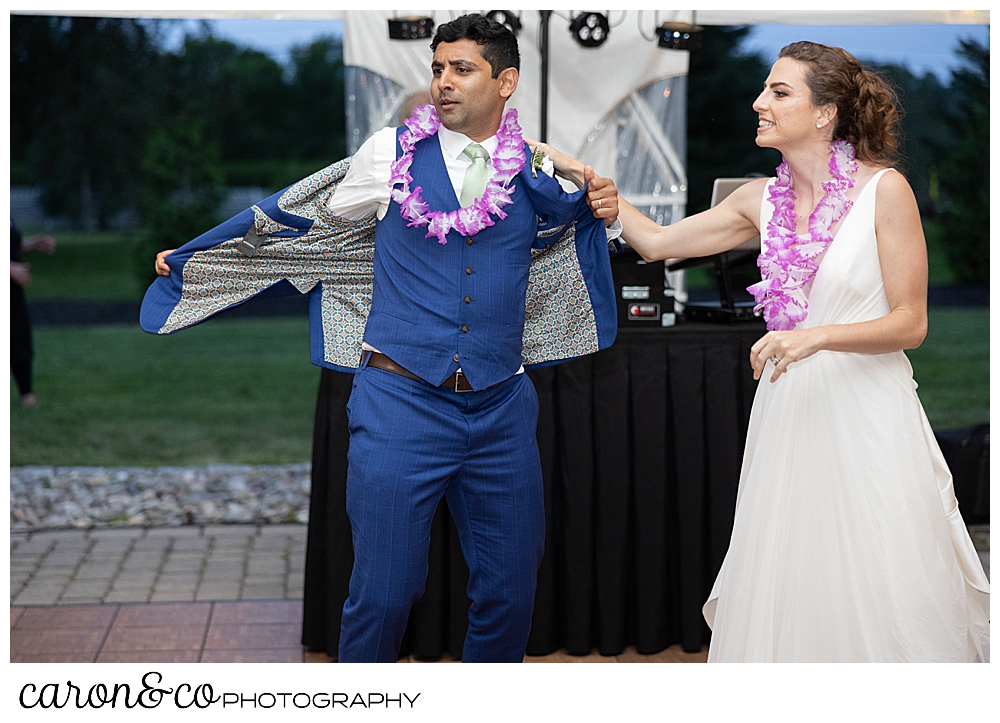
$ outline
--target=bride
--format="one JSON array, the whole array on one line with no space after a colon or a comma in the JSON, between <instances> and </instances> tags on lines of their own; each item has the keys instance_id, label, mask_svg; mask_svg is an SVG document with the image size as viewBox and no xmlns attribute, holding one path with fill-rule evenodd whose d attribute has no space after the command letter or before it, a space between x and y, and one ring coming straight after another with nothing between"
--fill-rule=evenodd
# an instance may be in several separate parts
<instances>
[{"instance_id":1,"label":"bride","mask_svg":"<svg viewBox=\"0 0 1000 723\"><path fill-rule=\"evenodd\" d=\"M712 255L761 234L761 282L750 287L769 330L750 350L750 364L759 383L750 419L730 547L703 612L713 632L708 661L989 661L989 584L959 512L948 470L919 401L905 350L920 346L926 334L927 255L917 204L905 178L891 168L897 146L895 96L887 85L842 49L799 41L783 48L753 107L759 118L756 143L784 154L775 178L748 182L714 208L663 228L621 200L622 237L647 260ZM583 184L593 170L543 145L560 174Z\"/></svg>"}]
</instances>

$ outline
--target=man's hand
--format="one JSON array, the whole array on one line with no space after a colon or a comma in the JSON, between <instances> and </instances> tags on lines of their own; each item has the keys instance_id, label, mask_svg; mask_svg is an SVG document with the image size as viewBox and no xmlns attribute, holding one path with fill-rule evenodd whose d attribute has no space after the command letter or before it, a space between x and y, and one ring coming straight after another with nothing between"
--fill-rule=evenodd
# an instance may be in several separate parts
<instances>
[{"instance_id":1,"label":"man's hand","mask_svg":"<svg viewBox=\"0 0 1000 723\"><path fill-rule=\"evenodd\" d=\"M30 285L32 280L30 272L30 265L26 263L10 261L10 271L11 281L22 287Z\"/></svg>"},{"instance_id":2,"label":"man's hand","mask_svg":"<svg viewBox=\"0 0 1000 723\"><path fill-rule=\"evenodd\" d=\"M597 176L590 165L584 167L584 182L588 185L587 200L596 218L603 219L606 227L611 226L618 217L618 192L613 179Z\"/></svg>"},{"instance_id":3,"label":"man's hand","mask_svg":"<svg viewBox=\"0 0 1000 723\"><path fill-rule=\"evenodd\" d=\"M158 253L156 257L155 266L156 273L161 276L170 276L170 269L165 260L166 256L167 256L177 249L170 249Z\"/></svg>"}]
</instances>

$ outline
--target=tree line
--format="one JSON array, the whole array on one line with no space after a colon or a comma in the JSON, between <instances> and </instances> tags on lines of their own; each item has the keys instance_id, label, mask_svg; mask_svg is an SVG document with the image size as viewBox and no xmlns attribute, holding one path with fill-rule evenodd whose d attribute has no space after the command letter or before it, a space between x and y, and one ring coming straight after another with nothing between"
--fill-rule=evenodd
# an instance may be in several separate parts
<instances>
[{"instance_id":1,"label":"tree line","mask_svg":"<svg viewBox=\"0 0 1000 723\"><path fill-rule=\"evenodd\" d=\"M87 230L105 228L122 209L141 209L143 223L161 245L186 241L215 224L214 213L224 185L253 185L278 190L346 155L342 50L340 40L328 36L292 50L288 69L264 53L213 36L208 26L185 37L178 50L164 49L171 21L110 18L11 16L11 183L37 185L43 189L42 204L48 214L68 217Z\"/></svg>"},{"instance_id":2,"label":"tree line","mask_svg":"<svg viewBox=\"0 0 1000 723\"><path fill-rule=\"evenodd\" d=\"M219 221L214 216L224 185L252 185L277 190L346 155L343 62L341 41L329 36L293 49L288 68L263 53L213 36L207 24L172 51L164 46L172 21L11 15L11 183L41 186L46 212L74 219L83 229L105 228L122 209L140 209L149 244L163 248L187 241ZM966 283L988 283L989 175L989 49L967 40L956 51L963 63L946 84L932 74L917 76L902 66L875 66L897 87L903 110L903 171L912 183L925 221L941 225L955 278ZM756 114L750 110L769 68L761 56L741 50L750 28L707 27L701 49L691 54L688 84L688 214L706 209L714 178L759 173L771 175L779 159L774 151L755 146Z\"/></svg>"}]
</instances>

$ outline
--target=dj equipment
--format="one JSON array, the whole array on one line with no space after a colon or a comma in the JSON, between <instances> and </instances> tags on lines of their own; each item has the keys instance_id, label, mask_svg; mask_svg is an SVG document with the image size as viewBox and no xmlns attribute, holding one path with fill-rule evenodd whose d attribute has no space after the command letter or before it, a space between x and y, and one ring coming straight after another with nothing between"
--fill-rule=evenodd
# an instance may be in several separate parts
<instances>
[{"instance_id":1,"label":"dj equipment","mask_svg":"<svg viewBox=\"0 0 1000 723\"><path fill-rule=\"evenodd\" d=\"M634 251L630 249L611 257L612 274L616 290L619 328L652 328L673 326L676 321L673 289L665 288L663 261L646 262Z\"/></svg>"}]
</instances>

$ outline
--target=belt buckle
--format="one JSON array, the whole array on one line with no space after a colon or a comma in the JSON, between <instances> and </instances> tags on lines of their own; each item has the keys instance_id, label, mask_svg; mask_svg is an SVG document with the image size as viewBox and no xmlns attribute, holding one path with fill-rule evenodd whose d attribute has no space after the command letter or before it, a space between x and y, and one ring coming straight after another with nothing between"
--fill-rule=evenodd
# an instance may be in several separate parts
<instances>
[{"instance_id":1,"label":"belt buckle","mask_svg":"<svg viewBox=\"0 0 1000 723\"><path fill-rule=\"evenodd\" d=\"M456 370L455 377L455 382L454 386L453 391L457 393L464 393L473 390L463 390L459 389L460 379L464 376L461 370Z\"/></svg>"}]
</instances>

